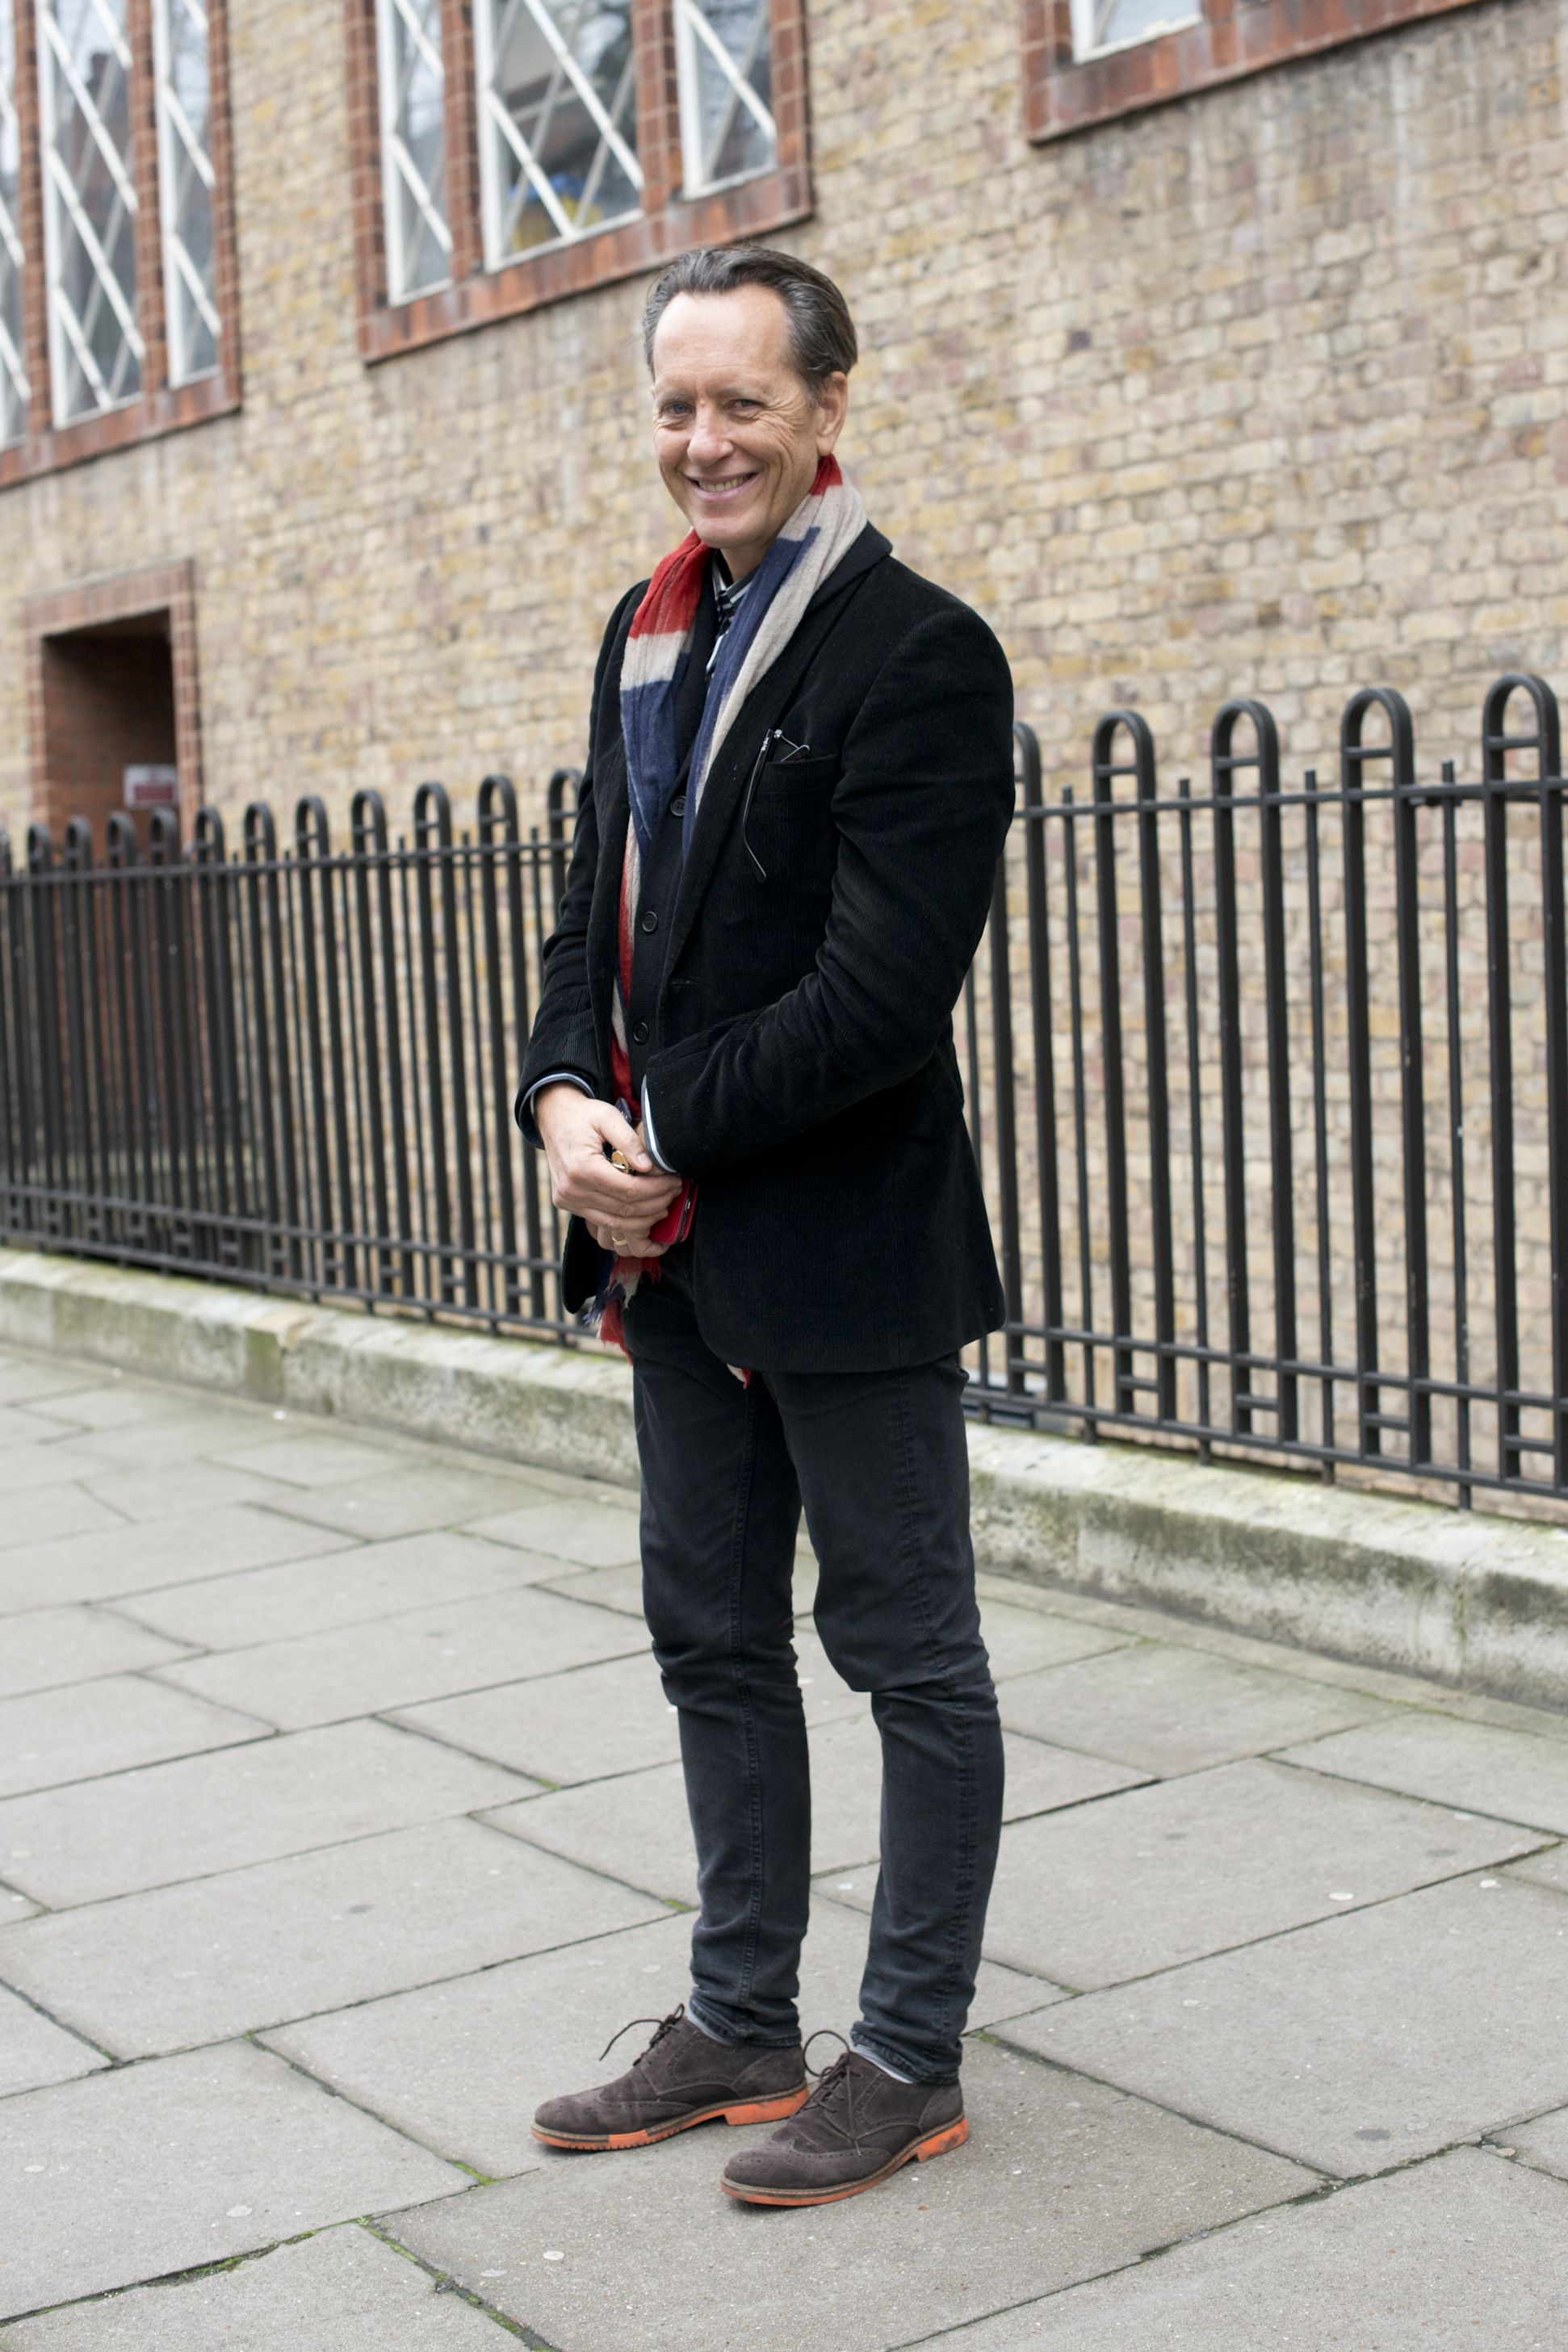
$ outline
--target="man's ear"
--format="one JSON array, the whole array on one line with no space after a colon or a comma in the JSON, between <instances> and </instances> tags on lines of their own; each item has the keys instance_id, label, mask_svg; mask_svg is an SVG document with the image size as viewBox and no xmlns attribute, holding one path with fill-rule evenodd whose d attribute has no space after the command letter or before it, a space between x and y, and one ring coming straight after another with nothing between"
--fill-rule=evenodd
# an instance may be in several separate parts
<instances>
[{"instance_id":1,"label":"man's ear","mask_svg":"<svg viewBox=\"0 0 1568 2352\"><path fill-rule=\"evenodd\" d=\"M837 372L826 379L817 398L816 446L819 457L831 454L844 425L848 403L848 378L844 372Z\"/></svg>"}]
</instances>

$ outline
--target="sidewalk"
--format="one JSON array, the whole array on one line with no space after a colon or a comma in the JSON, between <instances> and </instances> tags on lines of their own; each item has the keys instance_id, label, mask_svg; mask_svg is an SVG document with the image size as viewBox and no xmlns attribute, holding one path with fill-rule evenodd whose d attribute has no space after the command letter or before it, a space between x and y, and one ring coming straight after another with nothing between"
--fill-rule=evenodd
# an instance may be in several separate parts
<instances>
[{"instance_id":1,"label":"sidewalk","mask_svg":"<svg viewBox=\"0 0 1568 2352\"><path fill-rule=\"evenodd\" d=\"M611 2158L551 2157L527 2131L539 2098L594 2078L610 2034L680 2000L694 1884L674 1737L637 1611L635 1499L614 1488L7 1349L0 1353L0 2331L2 2352L480 2352L509 2338L570 2352L872 2352L939 2343L955 2352L1331 2352L1568 2342L1568 1720L1119 1607L986 1579L986 1624L1008 1732L1009 1815L966 2075L972 2144L861 2198L800 2215L741 2209L718 2194L723 2129ZM850 2024L877 1845L877 1757L867 1706L833 1675L803 1613L797 1643L816 1760L818 1898L802 1990L806 2027Z\"/></svg>"}]
</instances>

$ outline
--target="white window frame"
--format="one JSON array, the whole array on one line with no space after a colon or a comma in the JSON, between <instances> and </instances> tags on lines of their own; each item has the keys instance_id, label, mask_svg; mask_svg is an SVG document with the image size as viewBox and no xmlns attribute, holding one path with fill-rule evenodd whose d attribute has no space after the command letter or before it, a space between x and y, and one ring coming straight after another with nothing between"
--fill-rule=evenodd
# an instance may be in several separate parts
<instances>
[{"instance_id":1,"label":"white window frame","mask_svg":"<svg viewBox=\"0 0 1568 2352\"><path fill-rule=\"evenodd\" d=\"M394 17L402 21L411 43L423 53L445 91L446 62L440 46L433 47L409 0L376 0L378 104L388 300L398 305L450 284L453 241L443 196L429 188L406 146L399 126L401 101ZM447 257L447 268L442 276L412 282L404 236L402 194L405 190Z\"/></svg>"},{"instance_id":2,"label":"white window frame","mask_svg":"<svg viewBox=\"0 0 1568 2352\"><path fill-rule=\"evenodd\" d=\"M775 119L711 27L699 0L674 0L678 89L681 140L683 194L691 198L736 185L777 167L778 135ZM731 105L712 151L721 153L737 107L745 107L771 145L770 163L719 178L708 176L704 153L700 60L704 49L731 83ZM758 22L771 36L769 0L763 0Z\"/></svg>"},{"instance_id":3,"label":"white window frame","mask_svg":"<svg viewBox=\"0 0 1568 2352\"><path fill-rule=\"evenodd\" d=\"M0 316L0 367L20 415L20 428L15 435L0 436L0 446L11 446L26 436L31 394L23 352L14 344L4 320ZM9 77L0 77L0 140L8 140L16 152L18 193L20 184L21 150L20 129L15 100L15 80L17 68L18 46L16 36L16 0L0 0L9 31ZM25 290L26 261L18 223L0 197L0 243L17 280Z\"/></svg>"},{"instance_id":4,"label":"white window frame","mask_svg":"<svg viewBox=\"0 0 1568 2352\"><path fill-rule=\"evenodd\" d=\"M147 349L133 309L127 303L58 152L57 77L63 73L73 87L72 93L92 127L94 142L133 226L140 208L127 158L121 158L87 92L62 53L65 46L50 0L37 0L40 143L44 184L45 258L53 409L56 425L62 427L131 404L143 394ZM58 215L63 207L92 260L98 288L112 310L137 364L138 380L132 392L111 395L61 287L62 257ZM116 24L101 0L93 0L94 11L129 82L132 73L132 60L126 32ZM95 396L95 408L72 415L62 405L72 361Z\"/></svg>"},{"instance_id":5,"label":"white window frame","mask_svg":"<svg viewBox=\"0 0 1568 2352\"><path fill-rule=\"evenodd\" d=\"M174 86L168 16L171 0L153 0L154 68L161 237L165 298L165 331L169 383L175 387L216 373L223 331L213 292L205 285L179 233L177 200L179 163L183 151L212 198L215 246L217 227L216 178L209 148L197 138ZM194 310L213 338L215 355L211 364L197 368L189 363L189 315ZM211 105L210 26L204 0L184 0L184 5L208 36L208 122Z\"/></svg>"},{"instance_id":6,"label":"white window frame","mask_svg":"<svg viewBox=\"0 0 1568 2352\"><path fill-rule=\"evenodd\" d=\"M1117 0L1071 0L1073 54L1076 62L1114 54L1203 22L1202 5L1183 6L1183 0L1171 0L1172 16L1121 39L1106 40L1100 37L1100 26L1106 21Z\"/></svg>"},{"instance_id":7,"label":"white window frame","mask_svg":"<svg viewBox=\"0 0 1568 2352\"><path fill-rule=\"evenodd\" d=\"M639 162L610 121L601 100L571 56L546 5L533 5L531 0L503 0L503 37L516 16L526 11L539 26L556 58L558 69L571 84L640 198L637 208L582 227L568 215L493 86L498 45L492 33L492 0L476 0L474 17L476 85L479 131L480 190L484 257L487 269L500 269L605 233L644 215L640 203L646 179ZM497 169L496 133L512 153L556 228L556 236L547 243L518 252L506 247L502 240L504 194ZM636 71L636 36L633 32L632 72Z\"/></svg>"}]
</instances>

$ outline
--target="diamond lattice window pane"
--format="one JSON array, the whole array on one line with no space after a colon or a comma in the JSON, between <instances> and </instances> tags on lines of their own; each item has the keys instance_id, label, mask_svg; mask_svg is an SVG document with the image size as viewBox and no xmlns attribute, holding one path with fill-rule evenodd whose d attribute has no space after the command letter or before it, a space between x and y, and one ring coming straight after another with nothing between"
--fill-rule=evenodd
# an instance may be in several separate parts
<instances>
[{"instance_id":1,"label":"diamond lattice window pane","mask_svg":"<svg viewBox=\"0 0 1568 2352\"><path fill-rule=\"evenodd\" d=\"M1106 50L1129 46L1200 20L1201 13L1195 0L1073 0L1074 54L1080 58Z\"/></svg>"},{"instance_id":2,"label":"diamond lattice window pane","mask_svg":"<svg viewBox=\"0 0 1568 2352\"><path fill-rule=\"evenodd\" d=\"M640 211L642 176L636 152L635 81L630 0L479 0L477 16L487 263L495 268L519 254L590 235Z\"/></svg>"},{"instance_id":3,"label":"diamond lattice window pane","mask_svg":"<svg viewBox=\"0 0 1568 2352\"><path fill-rule=\"evenodd\" d=\"M379 68L384 191L390 299L399 302L449 281L451 242L446 209L444 136L444 81L439 0L378 0Z\"/></svg>"},{"instance_id":4,"label":"diamond lattice window pane","mask_svg":"<svg viewBox=\"0 0 1568 2352\"><path fill-rule=\"evenodd\" d=\"M773 168L777 157L776 131L770 106L770 0L676 0L685 191L693 194Z\"/></svg>"},{"instance_id":5,"label":"diamond lattice window pane","mask_svg":"<svg viewBox=\"0 0 1568 2352\"><path fill-rule=\"evenodd\" d=\"M170 381L176 384L212 372L216 366L219 324L214 285L213 171L209 149L210 80L207 16L202 0L155 0L154 19L158 110L160 186Z\"/></svg>"},{"instance_id":6,"label":"diamond lattice window pane","mask_svg":"<svg viewBox=\"0 0 1568 2352\"><path fill-rule=\"evenodd\" d=\"M0 0L0 446L22 438L27 424L28 384L23 362L24 331L22 278L24 255L19 235L19 130L15 102L16 33L13 0Z\"/></svg>"},{"instance_id":7,"label":"diamond lattice window pane","mask_svg":"<svg viewBox=\"0 0 1568 2352\"><path fill-rule=\"evenodd\" d=\"M52 373L56 418L62 423L114 406L140 393L144 348L137 322L134 237L136 198L130 168L130 49L126 35L126 0L43 0L39 9L40 87Z\"/></svg>"}]
</instances>

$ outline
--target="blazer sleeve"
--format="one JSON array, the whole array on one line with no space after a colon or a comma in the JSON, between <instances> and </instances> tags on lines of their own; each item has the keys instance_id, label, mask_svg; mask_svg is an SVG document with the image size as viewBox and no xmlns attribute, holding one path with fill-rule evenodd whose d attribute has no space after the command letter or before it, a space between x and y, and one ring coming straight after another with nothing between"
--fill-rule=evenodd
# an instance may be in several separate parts
<instances>
[{"instance_id":1,"label":"blazer sleeve","mask_svg":"<svg viewBox=\"0 0 1568 2352\"><path fill-rule=\"evenodd\" d=\"M847 738L832 809L840 841L826 931L811 973L780 1000L719 1024L653 1056L646 1075L664 1160L694 1179L781 1144L921 1069L944 1037L988 912L998 856L1013 813L1012 680L1002 647L979 616L957 603L919 623L885 660Z\"/></svg>"},{"instance_id":2,"label":"blazer sleeve","mask_svg":"<svg viewBox=\"0 0 1568 2352\"><path fill-rule=\"evenodd\" d=\"M599 861L599 837L593 782L594 756L612 666L618 678L619 658L626 625L647 583L638 583L619 602L605 629L596 662L590 715L588 760L583 775L572 855L557 926L543 948L543 976L540 999L531 1030L514 1106L516 1120L529 1142L540 1143L531 1111L531 1092L546 1076L569 1075L581 1078L590 1092L597 1093L601 1081L587 951L588 929Z\"/></svg>"}]
</instances>

